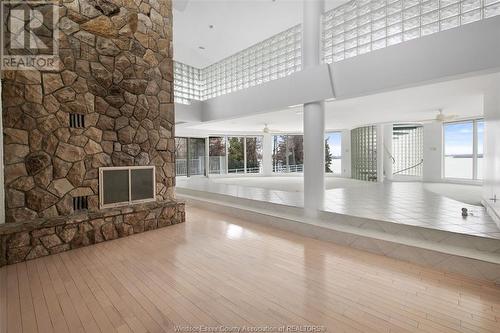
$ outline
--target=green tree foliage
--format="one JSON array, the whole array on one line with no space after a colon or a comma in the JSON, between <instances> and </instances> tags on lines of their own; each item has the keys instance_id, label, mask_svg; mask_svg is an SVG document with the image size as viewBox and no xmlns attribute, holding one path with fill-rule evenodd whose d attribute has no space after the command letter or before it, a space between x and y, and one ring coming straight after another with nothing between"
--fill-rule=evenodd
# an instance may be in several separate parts
<instances>
[{"instance_id":1,"label":"green tree foliage","mask_svg":"<svg viewBox=\"0 0 500 333\"><path fill-rule=\"evenodd\" d=\"M245 138L239 137L228 137L228 166L229 170L240 169L244 169L244 144L243 139Z\"/></svg>"},{"instance_id":2,"label":"green tree foliage","mask_svg":"<svg viewBox=\"0 0 500 333\"><path fill-rule=\"evenodd\" d=\"M329 137L325 139L325 172L332 172L331 167L332 162L333 158L333 154L331 153L329 144L328 143Z\"/></svg>"}]
</instances>

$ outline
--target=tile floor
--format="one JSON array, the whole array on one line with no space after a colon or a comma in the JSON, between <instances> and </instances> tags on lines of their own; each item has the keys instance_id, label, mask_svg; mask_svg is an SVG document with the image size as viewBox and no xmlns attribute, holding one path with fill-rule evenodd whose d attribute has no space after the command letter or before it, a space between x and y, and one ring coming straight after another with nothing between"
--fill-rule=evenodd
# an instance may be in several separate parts
<instances>
[{"instance_id":1,"label":"tile floor","mask_svg":"<svg viewBox=\"0 0 500 333\"><path fill-rule=\"evenodd\" d=\"M344 179L338 179L343 186L326 190L325 205L325 211L329 211L348 215L375 219L460 233L500 239L500 230L488 215L483 207L464 203L426 189L426 184L418 182L370 183L361 186L358 181L349 182ZM194 190L205 191L242 198L300 207L303 203L303 193L294 191L284 191L282 184L287 178L291 178L290 183L297 183L297 177L252 177L248 181L243 177L231 178L233 183L224 183L217 179L201 178L178 179L177 186ZM274 189L268 184L274 182L273 178L279 178L281 190ZM467 208L470 214L466 219L461 216L461 208ZM259 186L259 178L263 186ZM246 186L248 182L252 186ZM462 184L460 190L464 189Z\"/></svg>"}]
</instances>

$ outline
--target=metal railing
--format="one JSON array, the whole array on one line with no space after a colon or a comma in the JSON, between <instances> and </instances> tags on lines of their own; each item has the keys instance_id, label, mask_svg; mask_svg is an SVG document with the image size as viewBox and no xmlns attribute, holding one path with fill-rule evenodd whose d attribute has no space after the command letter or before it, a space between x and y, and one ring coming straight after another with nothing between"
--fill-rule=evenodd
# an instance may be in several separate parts
<instances>
[{"instance_id":1,"label":"metal railing","mask_svg":"<svg viewBox=\"0 0 500 333\"><path fill-rule=\"evenodd\" d=\"M298 173L303 172L303 164L289 165L283 165L279 164L277 165L273 165L273 172L278 173Z\"/></svg>"}]
</instances>

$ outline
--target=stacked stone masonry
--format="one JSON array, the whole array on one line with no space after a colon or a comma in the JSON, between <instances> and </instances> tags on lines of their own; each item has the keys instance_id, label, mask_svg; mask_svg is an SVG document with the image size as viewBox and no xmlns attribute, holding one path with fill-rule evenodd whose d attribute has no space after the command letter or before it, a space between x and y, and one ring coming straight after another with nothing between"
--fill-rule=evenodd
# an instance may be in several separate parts
<instances>
[{"instance_id":1,"label":"stacked stone masonry","mask_svg":"<svg viewBox=\"0 0 500 333\"><path fill-rule=\"evenodd\" d=\"M69 216L47 219L40 219L23 223L12 223L0 227L0 267L6 264L11 264L73 249L122 237L179 223L185 220L184 204L175 202L163 203L151 203L131 206L118 209L108 209L93 213L86 212Z\"/></svg>"},{"instance_id":2,"label":"stacked stone masonry","mask_svg":"<svg viewBox=\"0 0 500 333\"><path fill-rule=\"evenodd\" d=\"M115 0L111 3L101 1L75 0L64 1L60 9L60 57L62 64L60 72L22 71L4 71L3 76L3 116L7 223L42 217L53 217L72 213L72 196L90 196L89 208L92 212L98 209L98 168L108 166L156 165L157 195L164 200L172 199L174 182L174 141L173 137L174 117L172 90L171 23L170 2L157 0L131 1ZM69 117L71 113L85 114L85 128L69 128ZM109 17L96 8L102 9Z\"/></svg>"},{"instance_id":3,"label":"stacked stone masonry","mask_svg":"<svg viewBox=\"0 0 500 333\"><path fill-rule=\"evenodd\" d=\"M59 16L59 69L55 71L32 70L2 71L2 106L4 145L6 223L28 223L34 220L33 225L44 225L61 217L69 218L78 213L73 211L73 197L88 196L88 214L99 212L98 167L156 165L156 182L157 202L167 206L174 201L175 167L172 41L172 15L171 0L63 0L58 2ZM9 248L10 258L29 258L73 247L74 239L67 241L65 227L59 225L17 235L15 240L2 238L2 250ZM69 118L72 113L84 115L85 128L71 128ZM94 230L97 222L91 220L78 224L75 234L80 235L80 228ZM101 233L106 240L104 227L116 220L102 221ZM96 230L94 239L100 239L100 233ZM177 223L182 220L176 212ZM15 247L18 255L11 254ZM14 263L18 259L6 259ZM43 12L45 7L36 8ZM183 204L177 204L179 211Z\"/></svg>"}]
</instances>

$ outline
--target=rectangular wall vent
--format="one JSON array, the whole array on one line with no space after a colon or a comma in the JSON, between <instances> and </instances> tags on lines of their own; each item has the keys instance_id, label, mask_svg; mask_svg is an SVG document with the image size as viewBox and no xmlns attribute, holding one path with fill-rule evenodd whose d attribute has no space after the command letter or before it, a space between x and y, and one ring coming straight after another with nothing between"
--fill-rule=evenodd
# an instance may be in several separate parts
<instances>
[{"instance_id":1,"label":"rectangular wall vent","mask_svg":"<svg viewBox=\"0 0 500 333\"><path fill-rule=\"evenodd\" d=\"M70 119L70 127L73 128L84 128L85 126L84 114L71 113L70 116L69 121Z\"/></svg>"},{"instance_id":2,"label":"rectangular wall vent","mask_svg":"<svg viewBox=\"0 0 500 333\"><path fill-rule=\"evenodd\" d=\"M87 210L88 208L88 196L80 196L76 197L73 197L73 209L74 211L78 211Z\"/></svg>"}]
</instances>

